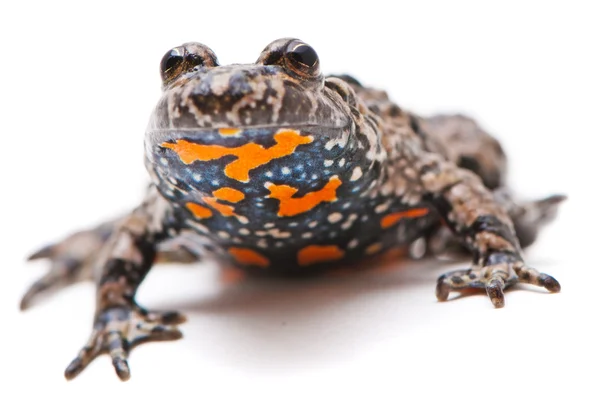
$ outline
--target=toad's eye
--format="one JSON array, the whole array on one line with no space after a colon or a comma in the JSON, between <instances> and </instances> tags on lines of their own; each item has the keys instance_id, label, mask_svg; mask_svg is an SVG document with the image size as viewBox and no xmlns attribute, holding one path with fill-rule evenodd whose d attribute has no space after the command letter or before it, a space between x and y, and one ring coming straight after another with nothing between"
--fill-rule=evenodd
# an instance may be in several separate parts
<instances>
[{"instance_id":1,"label":"toad's eye","mask_svg":"<svg viewBox=\"0 0 600 401\"><path fill-rule=\"evenodd\" d=\"M298 40L293 40L288 45L285 52L285 58L287 66L297 73L301 75L315 76L319 75L319 60L316 51L310 46L305 43Z\"/></svg>"},{"instance_id":2,"label":"toad's eye","mask_svg":"<svg viewBox=\"0 0 600 401\"><path fill-rule=\"evenodd\" d=\"M288 47L287 56L293 60L296 63L302 64L305 67L309 68L315 66L318 61L318 56L314 49L306 44L302 43L292 43L292 48Z\"/></svg>"},{"instance_id":3,"label":"toad's eye","mask_svg":"<svg viewBox=\"0 0 600 401\"><path fill-rule=\"evenodd\" d=\"M163 57L160 64L161 76L163 81L163 85L167 86L181 75L187 72L193 72L199 65L208 68L217 66L218 62L214 52L207 47L199 43L189 42L168 51Z\"/></svg>"},{"instance_id":4,"label":"toad's eye","mask_svg":"<svg viewBox=\"0 0 600 401\"><path fill-rule=\"evenodd\" d=\"M185 49L182 47L178 47L172 49L165 54L162 59L160 64L161 76L164 83L169 82L181 73L182 69L185 59Z\"/></svg>"}]
</instances>

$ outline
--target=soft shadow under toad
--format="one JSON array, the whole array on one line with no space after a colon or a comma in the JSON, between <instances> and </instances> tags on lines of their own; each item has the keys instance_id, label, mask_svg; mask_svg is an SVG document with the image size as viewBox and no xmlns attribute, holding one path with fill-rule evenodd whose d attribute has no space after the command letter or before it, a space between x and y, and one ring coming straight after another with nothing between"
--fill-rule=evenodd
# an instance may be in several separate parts
<instances>
[{"instance_id":1,"label":"soft shadow under toad","mask_svg":"<svg viewBox=\"0 0 600 401\"><path fill-rule=\"evenodd\" d=\"M399 334L399 327L410 326L417 321L424 321L423 309L414 307L418 303L430 304L437 302L433 293L437 276L447 267L445 262L427 259L419 261L404 260L387 263L377 268L352 271L347 269L317 276L298 278L262 278L247 276L233 282L220 282L218 290L208 297L202 295L171 303L161 303L160 308L178 310L189 316L189 322L182 328L185 334L185 341L194 341L201 345L212 344L209 351L215 353L214 357L226 363L229 356L239 365L240 358L253 367L262 366L277 360L277 365L305 363L312 364L319 360L347 358L359 351L368 349L368 342ZM394 333L385 330L386 323L393 319Z\"/></svg>"}]
</instances>

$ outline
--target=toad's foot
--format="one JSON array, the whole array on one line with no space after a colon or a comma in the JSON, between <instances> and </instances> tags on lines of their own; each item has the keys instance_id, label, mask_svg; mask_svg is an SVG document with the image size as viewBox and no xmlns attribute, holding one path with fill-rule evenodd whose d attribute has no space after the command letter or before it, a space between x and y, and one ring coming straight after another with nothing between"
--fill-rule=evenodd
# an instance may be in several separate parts
<instances>
[{"instance_id":1,"label":"toad's foot","mask_svg":"<svg viewBox=\"0 0 600 401\"><path fill-rule=\"evenodd\" d=\"M21 310L25 310L32 305L33 301L41 295L47 295L75 283L86 280L91 280L93 276L93 265L94 259L112 232L113 223L107 223L93 229L78 232L67 237L58 243L44 247L31 255L27 260L49 259L51 263L50 270L42 277L33 283L22 298L20 305Z\"/></svg>"},{"instance_id":2,"label":"toad's foot","mask_svg":"<svg viewBox=\"0 0 600 401\"><path fill-rule=\"evenodd\" d=\"M470 269L460 270L447 273L439 277L436 289L436 295L439 301L447 301L450 291L460 291L472 288L485 289L491 301L496 308L500 308L504 306L504 296L503 289L508 287L518 282L532 284L543 287L552 292L560 292L560 286L559 282L551 276L540 272L532 268L526 267L521 261L513 262L504 261L499 263L488 265L484 267L476 266Z\"/></svg>"},{"instance_id":3,"label":"toad's foot","mask_svg":"<svg viewBox=\"0 0 600 401\"><path fill-rule=\"evenodd\" d=\"M130 308L126 306L118 306L109 308L97 314L92 334L86 345L81 349L78 355L65 370L65 377L70 380L74 378L99 355L106 353L110 355L116 373L123 382L130 378L130 371L127 360L130 350L137 345L145 342L175 340L183 337L177 326L185 321L185 317L177 312L149 312L138 307Z\"/></svg>"}]
</instances>

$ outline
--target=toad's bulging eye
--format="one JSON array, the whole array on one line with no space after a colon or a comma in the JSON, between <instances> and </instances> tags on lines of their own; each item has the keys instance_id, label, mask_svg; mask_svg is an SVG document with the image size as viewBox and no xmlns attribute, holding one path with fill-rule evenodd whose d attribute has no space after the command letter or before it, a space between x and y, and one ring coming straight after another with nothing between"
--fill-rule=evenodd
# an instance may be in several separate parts
<instances>
[{"instance_id":1,"label":"toad's bulging eye","mask_svg":"<svg viewBox=\"0 0 600 401\"><path fill-rule=\"evenodd\" d=\"M299 63L307 67L311 67L315 66L318 61L318 56L314 49L306 44L302 43L298 44L293 44L292 48L288 50L287 54L289 58L293 59L297 63Z\"/></svg>"},{"instance_id":2,"label":"toad's bulging eye","mask_svg":"<svg viewBox=\"0 0 600 401\"><path fill-rule=\"evenodd\" d=\"M171 80L180 73L185 59L185 49L182 47L177 47L167 52L163 57L160 64L161 76L164 82L167 82Z\"/></svg>"},{"instance_id":3,"label":"toad's bulging eye","mask_svg":"<svg viewBox=\"0 0 600 401\"><path fill-rule=\"evenodd\" d=\"M298 40L294 40L288 44L285 52L286 64L294 71L303 75L315 76L319 74L319 60L316 51L310 46Z\"/></svg>"},{"instance_id":4,"label":"toad's bulging eye","mask_svg":"<svg viewBox=\"0 0 600 401\"><path fill-rule=\"evenodd\" d=\"M198 43L191 42L169 50L163 57L160 66L162 80L164 85L168 85L183 73L193 71L198 66L213 67L219 64L212 50L203 45Z\"/></svg>"}]
</instances>

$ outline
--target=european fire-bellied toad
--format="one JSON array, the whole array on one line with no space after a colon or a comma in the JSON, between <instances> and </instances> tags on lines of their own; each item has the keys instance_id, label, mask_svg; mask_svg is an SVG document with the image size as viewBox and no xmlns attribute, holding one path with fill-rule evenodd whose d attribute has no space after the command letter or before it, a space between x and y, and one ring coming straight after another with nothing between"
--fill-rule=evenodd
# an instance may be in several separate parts
<instances>
[{"instance_id":1,"label":"european fire-bellied toad","mask_svg":"<svg viewBox=\"0 0 600 401\"><path fill-rule=\"evenodd\" d=\"M264 49L256 63L220 66L213 51L200 43L188 43L170 50L161 61L163 92L149 122L145 139L145 160L152 182L142 203L129 214L90 230L82 231L35 253L30 259L47 258L53 262L49 273L33 284L21 302L24 310L38 294L93 276L93 267L97 266L97 303L92 336L66 370L66 378L74 378L100 353L109 353L118 376L124 381L130 377L127 352L139 342L180 338L177 326L185 318L177 312L162 313L145 310L135 302L136 290L154 263L161 260L188 262L213 254L252 272L300 273L351 262L398 247L427 243L429 253L459 245L473 256L472 267L440 276L435 293L439 300L446 300L450 292L471 288L485 289L495 307L504 306L503 289L518 282L531 283L557 293L561 288L555 279L523 264L521 248L533 242L540 226L552 219L563 196L556 195L534 202L519 203L504 189L506 158L498 142L467 117L452 114L421 118L398 107L383 91L367 88L349 76L323 76L315 50L300 40L287 38L274 41Z\"/></svg>"}]
</instances>

